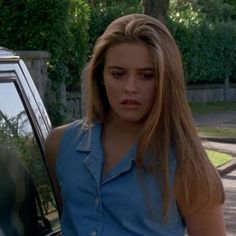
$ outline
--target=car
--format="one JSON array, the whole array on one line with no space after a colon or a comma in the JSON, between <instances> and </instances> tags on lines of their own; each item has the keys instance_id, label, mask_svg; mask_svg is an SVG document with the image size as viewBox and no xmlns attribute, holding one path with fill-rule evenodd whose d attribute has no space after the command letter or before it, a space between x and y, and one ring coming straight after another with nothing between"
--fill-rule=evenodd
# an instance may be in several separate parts
<instances>
[{"instance_id":1,"label":"car","mask_svg":"<svg viewBox=\"0 0 236 236\"><path fill-rule=\"evenodd\" d=\"M61 235L57 198L50 177L45 158L44 147L45 140L51 130L51 124L47 112L29 72L23 60L11 51L4 48L0 48L0 187L0 235L13 236L13 235L36 236L50 235L51 236Z\"/></svg>"}]
</instances>

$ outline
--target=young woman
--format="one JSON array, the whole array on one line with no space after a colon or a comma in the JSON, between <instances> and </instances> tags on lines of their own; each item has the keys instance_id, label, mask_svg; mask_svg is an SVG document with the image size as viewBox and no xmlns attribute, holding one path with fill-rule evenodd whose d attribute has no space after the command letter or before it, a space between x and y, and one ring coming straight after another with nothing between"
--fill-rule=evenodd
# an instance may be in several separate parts
<instances>
[{"instance_id":1,"label":"young woman","mask_svg":"<svg viewBox=\"0 0 236 236\"><path fill-rule=\"evenodd\" d=\"M46 151L52 174L52 178L62 199L62 209L61 222L63 235L76 235L127 236L132 235L183 236L186 226L189 236L223 236L225 231L222 213L222 205L224 201L224 193L221 181L216 171L209 161L196 131L186 97L183 71L180 53L173 38L165 26L156 19L142 14L133 14L119 18L111 23L95 44L93 55L86 69L87 104L85 119L54 129L48 138L46 145Z\"/></svg>"}]
</instances>

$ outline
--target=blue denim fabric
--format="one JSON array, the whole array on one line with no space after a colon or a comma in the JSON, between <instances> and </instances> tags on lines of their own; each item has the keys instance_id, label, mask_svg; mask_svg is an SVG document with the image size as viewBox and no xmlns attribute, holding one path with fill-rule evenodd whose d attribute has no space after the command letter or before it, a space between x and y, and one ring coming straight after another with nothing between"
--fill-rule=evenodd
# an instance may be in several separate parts
<instances>
[{"instance_id":1,"label":"blue denim fabric","mask_svg":"<svg viewBox=\"0 0 236 236\"><path fill-rule=\"evenodd\" d=\"M103 149L101 141L102 127L102 123L97 123L89 128L84 128L82 121L76 121L69 125L65 132L60 144L56 170L61 190L63 201L63 210L61 218L62 231L64 236L84 236L88 235L95 236L132 236L136 235L151 236L183 236L185 227L181 216L179 212L174 199L172 198L168 222L164 224L162 221L162 211L163 207L160 187L159 187L155 178L144 170L138 171L135 167L135 161L136 145L133 146L113 170L104 178L102 178L103 159ZM170 158L170 175L171 185L173 186L176 163L173 153Z\"/></svg>"}]
</instances>

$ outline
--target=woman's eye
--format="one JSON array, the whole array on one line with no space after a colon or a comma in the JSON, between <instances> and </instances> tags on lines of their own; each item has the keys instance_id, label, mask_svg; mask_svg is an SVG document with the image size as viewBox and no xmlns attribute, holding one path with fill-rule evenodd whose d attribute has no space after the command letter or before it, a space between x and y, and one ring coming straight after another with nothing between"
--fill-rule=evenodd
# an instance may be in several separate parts
<instances>
[{"instance_id":1,"label":"woman's eye","mask_svg":"<svg viewBox=\"0 0 236 236\"><path fill-rule=\"evenodd\" d=\"M148 73L150 74L143 74L142 73L141 78L145 80L153 79L154 78L154 74L152 73Z\"/></svg>"},{"instance_id":2,"label":"woman's eye","mask_svg":"<svg viewBox=\"0 0 236 236\"><path fill-rule=\"evenodd\" d=\"M122 72L111 72L111 74L114 78L118 78L122 77L124 73Z\"/></svg>"}]
</instances>

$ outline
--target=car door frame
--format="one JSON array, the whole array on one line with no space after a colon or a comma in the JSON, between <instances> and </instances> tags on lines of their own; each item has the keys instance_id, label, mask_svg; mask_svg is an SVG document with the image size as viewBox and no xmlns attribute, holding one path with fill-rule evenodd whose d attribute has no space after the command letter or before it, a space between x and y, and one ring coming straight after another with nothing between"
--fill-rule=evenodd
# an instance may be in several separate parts
<instances>
[{"instance_id":1,"label":"car door frame","mask_svg":"<svg viewBox=\"0 0 236 236\"><path fill-rule=\"evenodd\" d=\"M31 76L24 62L20 57L16 56L5 56L0 55L0 83L9 82L13 82L23 105L26 113L28 117L40 150L43 160L45 166L51 183L53 193L55 198L56 204L58 207L58 199L59 199L54 190L45 155L44 146L47 135L49 134L52 128L51 123L44 105L35 85ZM57 235L61 235L60 230L59 229L47 235L50 236ZM43 129L39 128L43 126Z\"/></svg>"}]
</instances>

